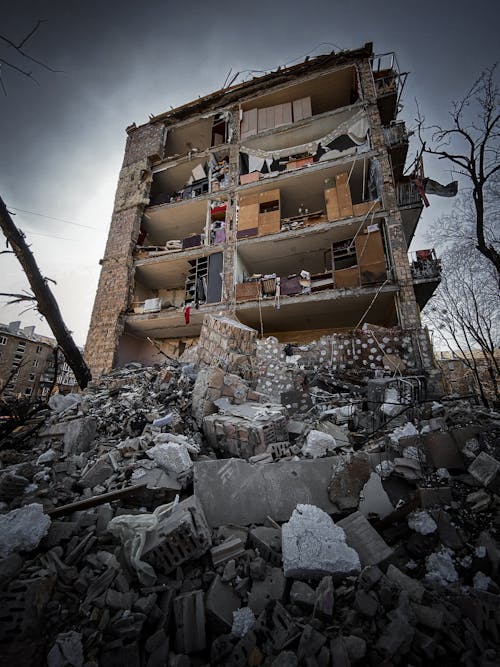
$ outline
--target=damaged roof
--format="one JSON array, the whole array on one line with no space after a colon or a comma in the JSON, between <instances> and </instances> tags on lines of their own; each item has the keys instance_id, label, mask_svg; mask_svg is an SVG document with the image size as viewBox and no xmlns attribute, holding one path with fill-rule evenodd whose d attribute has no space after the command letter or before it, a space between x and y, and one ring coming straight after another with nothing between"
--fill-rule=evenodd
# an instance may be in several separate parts
<instances>
[{"instance_id":1,"label":"damaged roof","mask_svg":"<svg viewBox=\"0 0 500 667\"><path fill-rule=\"evenodd\" d=\"M255 77L250 81L243 82L227 88L223 88L198 99L187 103L167 112L151 117L149 123L155 123L159 121L177 122L195 113L200 113L212 110L222 104L227 105L238 100L244 95L253 95L259 91L267 88L270 84L275 85L286 82L308 73L321 70L329 66L345 64L357 59L373 57L373 44L369 41L361 48L319 55L313 58L307 58L301 63L288 67L279 67L275 70L259 77Z\"/></svg>"}]
</instances>

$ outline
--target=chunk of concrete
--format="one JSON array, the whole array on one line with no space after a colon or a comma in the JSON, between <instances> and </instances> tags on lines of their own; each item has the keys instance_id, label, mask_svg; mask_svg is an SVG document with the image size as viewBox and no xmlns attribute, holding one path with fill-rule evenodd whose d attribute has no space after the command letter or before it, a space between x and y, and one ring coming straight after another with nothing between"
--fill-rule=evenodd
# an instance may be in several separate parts
<instances>
[{"instance_id":1,"label":"chunk of concrete","mask_svg":"<svg viewBox=\"0 0 500 667\"><path fill-rule=\"evenodd\" d=\"M500 462L485 452L481 452L471 464L468 469L468 471L475 479L486 487L492 486L499 479L500 466Z\"/></svg>"},{"instance_id":2,"label":"chunk of concrete","mask_svg":"<svg viewBox=\"0 0 500 667\"><path fill-rule=\"evenodd\" d=\"M62 633L57 636L54 643L47 656L47 663L48 667L64 667L68 665L72 667L82 667L84 660L83 649L81 639L81 634L71 630L70 632Z\"/></svg>"},{"instance_id":3,"label":"chunk of concrete","mask_svg":"<svg viewBox=\"0 0 500 667\"><path fill-rule=\"evenodd\" d=\"M222 563L223 563L230 559L236 558L244 553L244 543L242 539L238 537L229 537L220 544L211 549L212 562L215 567Z\"/></svg>"},{"instance_id":4,"label":"chunk of concrete","mask_svg":"<svg viewBox=\"0 0 500 667\"><path fill-rule=\"evenodd\" d=\"M288 522L282 526L283 546L283 565L285 576L299 578L319 578L329 574L348 574L360 571L360 560L355 550L346 544L346 536L343 529L338 525L320 508L310 505L298 504Z\"/></svg>"},{"instance_id":5,"label":"chunk of concrete","mask_svg":"<svg viewBox=\"0 0 500 667\"><path fill-rule=\"evenodd\" d=\"M456 443L450 433L446 432L425 433L422 437L423 444L432 463L437 468L442 468L464 470L464 459Z\"/></svg>"},{"instance_id":6,"label":"chunk of concrete","mask_svg":"<svg viewBox=\"0 0 500 667\"><path fill-rule=\"evenodd\" d=\"M175 598L173 603L176 626L176 649L179 653L188 654L203 650L206 646L204 594L202 590L190 592L179 596Z\"/></svg>"},{"instance_id":7,"label":"chunk of concrete","mask_svg":"<svg viewBox=\"0 0 500 667\"><path fill-rule=\"evenodd\" d=\"M204 554L211 546L211 535L203 511L196 498L192 496L174 506L166 505L157 507L152 514L124 515L117 516L108 523L108 530L121 540L125 559L131 568L136 570L138 578L143 585L152 585L156 580L156 571L167 575L188 560L197 558Z\"/></svg>"},{"instance_id":8,"label":"chunk of concrete","mask_svg":"<svg viewBox=\"0 0 500 667\"><path fill-rule=\"evenodd\" d=\"M175 443L162 443L154 446L146 452L149 458L153 460L168 473L172 473L177 476L181 476L189 472L193 466L188 450L184 445Z\"/></svg>"},{"instance_id":9,"label":"chunk of concrete","mask_svg":"<svg viewBox=\"0 0 500 667\"><path fill-rule=\"evenodd\" d=\"M328 457L316 460L281 461L270 464L251 464L240 459L232 459L194 462L194 493L203 506L208 523L213 526L229 523L248 525L252 523L263 524L269 515L276 521L287 521L298 503L311 504L331 513L335 511L335 506L329 499L327 491L337 457Z\"/></svg>"},{"instance_id":10,"label":"chunk of concrete","mask_svg":"<svg viewBox=\"0 0 500 667\"><path fill-rule=\"evenodd\" d=\"M358 511L339 521L337 525L345 531L346 541L349 546L356 550L363 567L370 565L377 565L391 556L393 551L371 525L366 518L361 512Z\"/></svg>"},{"instance_id":11,"label":"chunk of concrete","mask_svg":"<svg viewBox=\"0 0 500 667\"><path fill-rule=\"evenodd\" d=\"M333 579L331 576L326 576L321 579L315 592L314 615L326 619L330 619L333 614L335 598Z\"/></svg>"},{"instance_id":12,"label":"chunk of concrete","mask_svg":"<svg viewBox=\"0 0 500 667\"><path fill-rule=\"evenodd\" d=\"M263 611L271 600L279 601L283 599L286 585L286 581L281 568L269 568L267 572L266 577L263 581L254 581L248 599L248 605L257 616Z\"/></svg>"},{"instance_id":13,"label":"chunk of concrete","mask_svg":"<svg viewBox=\"0 0 500 667\"><path fill-rule=\"evenodd\" d=\"M276 565L281 565L282 537L280 528L276 528L265 526L257 526L250 531L250 542L267 561Z\"/></svg>"},{"instance_id":14,"label":"chunk of concrete","mask_svg":"<svg viewBox=\"0 0 500 667\"><path fill-rule=\"evenodd\" d=\"M57 393L49 398L48 403L50 409L57 413L62 412L70 407L82 402L82 394L69 394L65 395Z\"/></svg>"},{"instance_id":15,"label":"chunk of concrete","mask_svg":"<svg viewBox=\"0 0 500 667\"><path fill-rule=\"evenodd\" d=\"M228 630L232 627L233 619L233 613L240 608L241 601L229 584L223 582L218 574L212 582L206 596L206 612L218 623Z\"/></svg>"},{"instance_id":16,"label":"chunk of concrete","mask_svg":"<svg viewBox=\"0 0 500 667\"><path fill-rule=\"evenodd\" d=\"M233 624L231 630L232 634L239 637L244 637L247 633L255 624L256 618L252 610L248 607L244 607L233 612Z\"/></svg>"},{"instance_id":17,"label":"chunk of concrete","mask_svg":"<svg viewBox=\"0 0 500 667\"><path fill-rule=\"evenodd\" d=\"M30 550L36 548L42 539L48 532L51 522L50 518L44 513L42 505L37 503L33 503L0 515L0 558L5 558L11 554L19 551Z\"/></svg>"},{"instance_id":18,"label":"chunk of concrete","mask_svg":"<svg viewBox=\"0 0 500 667\"><path fill-rule=\"evenodd\" d=\"M316 599L316 592L307 584L300 581L294 581L294 582L290 591L290 601L307 610L313 610Z\"/></svg>"},{"instance_id":19,"label":"chunk of concrete","mask_svg":"<svg viewBox=\"0 0 500 667\"><path fill-rule=\"evenodd\" d=\"M333 436L324 432L316 430L311 430L307 435L306 440L302 448L302 454L314 459L324 457L330 452L333 452L336 448L336 442Z\"/></svg>"},{"instance_id":20,"label":"chunk of concrete","mask_svg":"<svg viewBox=\"0 0 500 667\"><path fill-rule=\"evenodd\" d=\"M107 456L100 459L84 473L78 481L78 485L83 488L92 488L96 486L101 485L112 475L114 471L108 457Z\"/></svg>"},{"instance_id":21,"label":"chunk of concrete","mask_svg":"<svg viewBox=\"0 0 500 667\"><path fill-rule=\"evenodd\" d=\"M65 422L64 435L63 439L64 443L64 454L76 454L89 451L96 435L97 429L97 420L92 416L85 417Z\"/></svg>"},{"instance_id":22,"label":"chunk of concrete","mask_svg":"<svg viewBox=\"0 0 500 667\"><path fill-rule=\"evenodd\" d=\"M376 595L372 592L368 592L360 588L356 593L354 601L354 607L358 612L364 616L369 617L374 617L376 614L379 606Z\"/></svg>"},{"instance_id":23,"label":"chunk of concrete","mask_svg":"<svg viewBox=\"0 0 500 667\"><path fill-rule=\"evenodd\" d=\"M388 579L397 585L401 589L407 592L410 598L413 602L420 603L424 595L425 589L419 581L410 577L402 572L396 567L394 565L390 564L387 570L387 575Z\"/></svg>"},{"instance_id":24,"label":"chunk of concrete","mask_svg":"<svg viewBox=\"0 0 500 667\"><path fill-rule=\"evenodd\" d=\"M360 493L363 487L370 477L371 469L369 458L366 454L360 452L354 455L343 458L339 457L336 464L328 490L329 498L339 511L358 508Z\"/></svg>"},{"instance_id":25,"label":"chunk of concrete","mask_svg":"<svg viewBox=\"0 0 500 667\"><path fill-rule=\"evenodd\" d=\"M203 429L207 440L212 448L223 451L227 455L247 458L266 452L269 444L288 442L288 433L286 427L286 419L281 412L281 405L277 409L257 404L246 403L238 406L222 403L223 399L219 399L216 404L224 407L224 412L230 412L230 414L216 414L205 417L203 421Z\"/></svg>"}]
</instances>

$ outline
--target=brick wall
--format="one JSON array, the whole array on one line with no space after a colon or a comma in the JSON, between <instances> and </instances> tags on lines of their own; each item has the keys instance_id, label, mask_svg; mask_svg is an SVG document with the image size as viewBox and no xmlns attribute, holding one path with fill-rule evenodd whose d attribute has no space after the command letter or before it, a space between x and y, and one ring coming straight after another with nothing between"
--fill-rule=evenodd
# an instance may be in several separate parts
<instances>
[{"instance_id":1,"label":"brick wall","mask_svg":"<svg viewBox=\"0 0 500 667\"><path fill-rule=\"evenodd\" d=\"M143 209L148 204L152 175L149 161L162 158L166 133L162 122L135 128L129 128L124 160L117 187L114 209L106 247L95 301L85 349L85 356L94 377L111 370L115 362L119 339L124 329L124 317L132 297L134 284L133 252L139 233Z\"/></svg>"},{"instance_id":2,"label":"brick wall","mask_svg":"<svg viewBox=\"0 0 500 667\"><path fill-rule=\"evenodd\" d=\"M245 378L253 377L257 332L253 329L227 317L219 317L207 315L204 320L198 343L198 363L202 366L217 366L228 372L233 372Z\"/></svg>"},{"instance_id":3,"label":"brick wall","mask_svg":"<svg viewBox=\"0 0 500 667\"><path fill-rule=\"evenodd\" d=\"M383 180L383 206L389 213L389 218L386 224L393 264L394 276L400 287L400 291L397 297L399 308L399 318L401 327L405 329L419 328L421 326L419 310L416 302L412 277L407 254L407 245L403 230L401 215L397 206L397 197L389 155L385 144L385 140L379 113L375 86L369 61L367 60L361 63L358 69L371 129L371 138L373 147L378 153L377 157L381 165Z\"/></svg>"}]
</instances>

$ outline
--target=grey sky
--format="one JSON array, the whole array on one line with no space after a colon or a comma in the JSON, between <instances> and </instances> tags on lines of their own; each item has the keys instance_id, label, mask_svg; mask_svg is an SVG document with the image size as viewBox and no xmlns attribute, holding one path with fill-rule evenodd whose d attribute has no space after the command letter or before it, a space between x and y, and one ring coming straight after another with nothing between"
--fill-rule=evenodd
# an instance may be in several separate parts
<instances>
[{"instance_id":1,"label":"grey sky","mask_svg":"<svg viewBox=\"0 0 500 667\"><path fill-rule=\"evenodd\" d=\"M302 60L305 55L343 48L356 48L371 40L377 53L396 51L401 69L410 72L403 100L405 105L401 115L411 126L415 118L415 96L430 122L444 121L452 99L459 98L483 68L498 60L498 2L488 1L465 2L461 0L417 3L359 1L299 2L295 0L245 3L223 2L199 4L155 0L143 3L111 0L72 2L53 0L24 2L19 0L8 13L4 8L0 32L17 41L41 18L47 20L27 47L30 53L61 72L51 73L13 57L14 64L31 68L40 85L2 67L7 96L0 97L0 145L1 153L0 192L8 205L88 225L96 229L91 230L18 212L15 220L27 234L44 274L58 281L55 289L64 317L80 344L84 343L97 282L125 140L125 127L135 121L138 125L153 115L220 88L229 71L267 70ZM1 291L20 291L28 286L13 257L2 255L0 259ZM433 197L421 223L421 230L436 216L450 209L452 201ZM451 174L442 172L440 164L426 163L428 175L446 183ZM0 322L18 318L19 307L0 307ZM40 332L50 333L32 312L22 316L24 324L36 323ZM0 58L13 56L0 46ZM34 233L63 237L51 239ZM421 232L416 243L423 244Z\"/></svg>"}]
</instances>

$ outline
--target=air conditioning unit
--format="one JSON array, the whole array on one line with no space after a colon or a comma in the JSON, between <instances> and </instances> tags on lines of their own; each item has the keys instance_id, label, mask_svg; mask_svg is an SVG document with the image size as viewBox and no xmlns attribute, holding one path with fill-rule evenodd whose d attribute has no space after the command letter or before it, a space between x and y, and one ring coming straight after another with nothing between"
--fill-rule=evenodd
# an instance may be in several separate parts
<instances>
[{"instance_id":1,"label":"air conditioning unit","mask_svg":"<svg viewBox=\"0 0 500 667\"><path fill-rule=\"evenodd\" d=\"M143 313L157 312L161 311L161 298L151 298L153 299L149 299L145 300L144 304Z\"/></svg>"}]
</instances>

